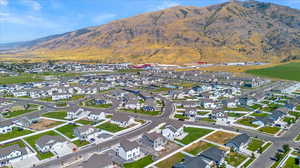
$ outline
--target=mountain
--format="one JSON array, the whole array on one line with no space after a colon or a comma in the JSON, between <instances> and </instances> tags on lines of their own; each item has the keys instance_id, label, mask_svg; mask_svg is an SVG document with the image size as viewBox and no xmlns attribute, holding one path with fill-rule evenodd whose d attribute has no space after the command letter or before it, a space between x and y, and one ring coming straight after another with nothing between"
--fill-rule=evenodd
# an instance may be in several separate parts
<instances>
[{"instance_id":1,"label":"mountain","mask_svg":"<svg viewBox=\"0 0 300 168\"><path fill-rule=\"evenodd\" d=\"M264 3L251 0L249 1L233 1L206 7L179 6L155 12L147 13L132 17L115 21L104 25L86 28L71 32L47 37L24 43L18 46L18 51L9 53L3 52L0 57L8 58L12 55L16 58L26 59L49 60L47 59L60 60L96 60L107 63L116 62L153 63L151 62L176 64L191 63L200 61L217 62L248 61L266 61L270 62L287 61L293 59L298 59L300 55L300 11L295 9L270 3Z\"/></svg>"}]
</instances>

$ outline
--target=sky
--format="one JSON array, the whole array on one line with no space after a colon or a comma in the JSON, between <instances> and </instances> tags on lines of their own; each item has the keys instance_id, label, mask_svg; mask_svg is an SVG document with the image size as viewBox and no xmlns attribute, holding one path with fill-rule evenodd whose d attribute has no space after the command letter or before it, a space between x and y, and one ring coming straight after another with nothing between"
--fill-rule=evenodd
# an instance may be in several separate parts
<instances>
[{"instance_id":1,"label":"sky","mask_svg":"<svg viewBox=\"0 0 300 168\"><path fill-rule=\"evenodd\" d=\"M50 35L63 33L90 26L95 26L107 23L111 21L137 15L146 12L155 11L180 5L197 6L205 6L225 2L229 0L0 0L0 43L7 43L21 41L26 41ZM288 6L295 8L300 9L300 0L260 0L258 1L270 2Z\"/></svg>"}]
</instances>

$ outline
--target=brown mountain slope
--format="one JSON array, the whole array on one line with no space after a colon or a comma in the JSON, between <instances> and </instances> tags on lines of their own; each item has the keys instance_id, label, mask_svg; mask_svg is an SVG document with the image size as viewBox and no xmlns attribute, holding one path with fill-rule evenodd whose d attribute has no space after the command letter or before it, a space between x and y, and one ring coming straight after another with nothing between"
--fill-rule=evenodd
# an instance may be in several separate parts
<instances>
[{"instance_id":1,"label":"brown mountain slope","mask_svg":"<svg viewBox=\"0 0 300 168\"><path fill-rule=\"evenodd\" d=\"M14 54L22 58L48 59L65 60L98 60L104 62L127 62L142 63L146 62L175 63L179 64L200 61L218 62L241 61L277 61L297 58L300 54L300 11L286 7L268 3L264 3L253 1L245 1L241 2L230 2L203 8L180 6L156 12L148 13L129 18L116 21L103 25L79 30L59 35L51 36L33 41L29 42L22 46L25 51ZM8 54L2 54L4 58Z\"/></svg>"}]
</instances>

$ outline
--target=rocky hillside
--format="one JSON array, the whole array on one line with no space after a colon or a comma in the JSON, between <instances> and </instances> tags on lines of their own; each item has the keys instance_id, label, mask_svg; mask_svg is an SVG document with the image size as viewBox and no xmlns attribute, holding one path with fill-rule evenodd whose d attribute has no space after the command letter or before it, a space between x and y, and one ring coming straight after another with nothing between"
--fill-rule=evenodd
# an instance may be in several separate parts
<instances>
[{"instance_id":1,"label":"rocky hillside","mask_svg":"<svg viewBox=\"0 0 300 168\"><path fill-rule=\"evenodd\" d=\"M47 37L25 43L18 47L23 50L6 54L2 54L2 57L8 58L13 54L15 58L38 59L70 60L98 60L104 62L128 62L143 63L147 62L170 63L190 63L200 61L218 62L241 61L280 61L284 60L297 59L300 54L300 11L295 9L290 8L269 3L264 3L250 0L252 1L231 2L205 7L178 6L160 11L148 13L125 19L115 21L104 25L82 29L72 32Z\"/></svg>"}]
</instances>

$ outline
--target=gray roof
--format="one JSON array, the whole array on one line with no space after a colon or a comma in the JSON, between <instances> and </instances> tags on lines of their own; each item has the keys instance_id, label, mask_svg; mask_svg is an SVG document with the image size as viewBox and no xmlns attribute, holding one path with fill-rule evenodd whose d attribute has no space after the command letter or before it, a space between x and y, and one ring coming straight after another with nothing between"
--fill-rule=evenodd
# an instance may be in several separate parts
<instances>
[{"instance_id":1,"label":"gray roof","mask_svg":"<svg viewBox=\"0 0 300 168\"><path fill-rule=\"evenodd\" d=\"M144 133L143 137L144 136L145 136L151 140L153 141L157 139L158 138L164 138L161 134L154 132L150 133Z\"/></svg>"},{"instance_id":2,"label":"gray roof","mask_svg":"<svg viewBox=\"0 0 300 168\"><path fill-rule=\"evenodd\" d=\"M64 142L66 141L63 137L59 136L43 135L45 136L40 137L36 142L37 145L42 148L45 146L50 145L52 145L58 142Z\"/></svg>"},{"instance_id":3,"label":"gray roof","mask_svg":"<svg viewBox=\"0 0 300 168\"><path fill-rule=\"evenodd\" d=\"M104 154L93 154L89 159L81 163L81 167L84 168L98 168L105 167L111 165L113 165L112 157L108 155Z\"/></svg>"},{"instance_id":4,"label":"gray roof","mask_svg":"<svg viewBox=\"0 0 300 168\"><path fill-rule=\"evenodd\" d=\"M185 157L183 162L179 163L174 165L173 168L206 168L206 167L208 164L204 161L203 161L201 157L197 156L198 157L192 157L186 156L188 157Z\"/></svg>"},{"instance_id":5,"label":"gray roof","mask_svg":"<svg viewBox=\"0 0 300 168\"><path fill-rule=\"evenodd\" d=\"M120 145L123 149L124 148L125 151L129 151L138 147L139 147L139 144L137 142L133 141L133 142L126 140L125 140L121 142Z\"/></svg>"},{"instance_id":6,"label":"gray roof","mask_svg":"<svg viewBox=\"0 0 300 168\"><path fill-rule=\"evenodd\" d=\"M205 158L216 162L220 162L225 156L225 151L221 150L216 147L212 147L208 149L200 154L200 156Z\"/></svg>"},{"instance_id":7,"label":"gray roof","mask_svg":"<svg viewBox=\"0 0 300 168\"><path fill-rule=\"evenodd\" d=\"M92 128L95 132L96 127L95 129L93 126L87 125L83 125L85 126L80 126L73 129L76 130L81 133L85 132Z\"/></svg>"},{"instance_id":8,"label":"gray roof","mask_svg":"<svg viewBox=\"0 0 300 168\"><path fill-rule=\"evenodd\" d=\"M128 114L124 114L120 113L121 114L116 114L118 115L114 114L111 119L111 120L116 121L120 121L122 122L127 121L125 122L129 121L130 117Z\"/></svg>"},{"instance_id":9,"label":"gray roof","mask_svg":"<svg viewBox=\"0 0 300 168\"><path fill-rule=\"evenodd\" d=\"M235 137L229 141L228 140L227 144L232 143L239 147L243 144L244 144L248 142L250 137L246 134L242 134L240 135L239 135Z\"/></svg>"},{"instance_id":10,"label":"gray roof","mask_svg":"<svg viewBox=\"0 0 300 168\"><path fill-rule=\"evenodd\" d=\"M6 156L15 151L19 151L23 154L21 155L26 155L27 153L26 149L22 147L22 148L17 144L16 144L6 147L0 149L0 158L6 157Z\"/></svg>"}]
</instances>

